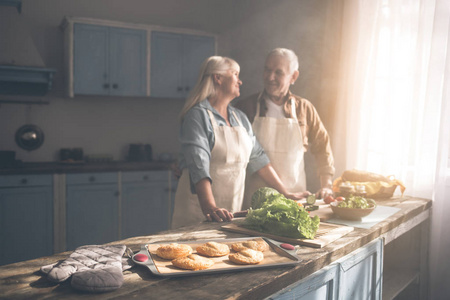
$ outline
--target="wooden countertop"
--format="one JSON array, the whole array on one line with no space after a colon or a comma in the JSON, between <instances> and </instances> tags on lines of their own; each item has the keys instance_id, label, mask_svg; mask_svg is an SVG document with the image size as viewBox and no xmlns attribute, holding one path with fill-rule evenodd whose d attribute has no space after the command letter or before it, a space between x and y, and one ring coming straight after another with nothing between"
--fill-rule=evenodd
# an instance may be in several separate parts
<instances>
[{"instance_id":1,"label":"wooden countertop","mask_svg":"<svg viewBox=\"0 0 450 300\"><path fill-rule=\"evenodd\" d=\"M141 266L136 266L124 272L124 285L114 292L97 294L82 293L73 289L68 282L57 284L50 282L39 271L40 267L67 258L71 252L62 253L27 261L6 265L0 267L0 299L95 299L128 299L132 298L161 299L262 299L291 284L317 271L379 237L384 237L386 243L394 239L429 218L431 200L417 198L405 197L377 200L378 204L399 207L400 211L369 229L362 229L358 228L341 238L322 248L314 248L301 246L298 251L298 255L303 259L298 265L294 266L228 273L175 278L163 278L153 275L145 268ZM220 230L221 223L205 223L176 230L166 231L156 235L137 237L115 242L110 244L125 244L136 253L142 244L158 242L203 240L214 239L244 237L239 234Z\"/></svg>"},{"instance_id":2,"label":"wooden countertop","mask_svg":"<svg viewBox=\"0 0 450 300\"><path fill-rule=\"evenodd\" d=\"M72 163L54 162L30 162L18 163L13 166L0 168L0 175L31 174L51 174L74 173L108 172L127 171L163 170L169 170L171 162L153 161L145 162L112 161L110 162L76 162Z\"/></svg>"}]
</instances>

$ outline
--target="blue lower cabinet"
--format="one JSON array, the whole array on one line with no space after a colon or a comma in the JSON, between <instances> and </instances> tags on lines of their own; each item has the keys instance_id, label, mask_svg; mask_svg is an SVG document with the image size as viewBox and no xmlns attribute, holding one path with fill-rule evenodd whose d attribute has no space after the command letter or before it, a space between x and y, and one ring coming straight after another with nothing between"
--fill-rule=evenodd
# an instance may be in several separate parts
<instances>
[{"instance_id":1,"label":"blue lower cabinet","mask_svg":"<svg viewBox=\"0 0 450 300\"><path fill-rule=\"evenodd\" d=\"M9 176L0 176L0 265L7 264L49 255L53 255L53 182L52 175L13 175Z\"/></svg>"},{"instance_id":2,"label":"blue lower cabinet","mask_svg":"<svg viewBox=\"0 0 450 300\"><path fill-rule=\"evenodd\" d=\"M338 265L330 265L320 270L306 278L291 285L268 298L268 299L285 300L297 299L310 300L328 300L337 299L337 288L338 284L337 279L338 269Z\"/></svg>"},{"instance_id":3,"label":"blue lower cabinet","mask_svg":"<svg viewBox=\"0 0 450 300\"><path fill-rule=\"evenodd\" d=\"M169 210L170 200L168 195L169 187L169 171L144 171L142 172L126 172L122 173L122 215L121 238L148 235L161 231L169 229Z\"/></svg>"},{"instance_id":4,"label":"blue lower cabinet","mask_svg":"<svg viewBox=\"0 0 450 300\"><path fill-rule=\"evenodd\" d=\"M301 280L273 295L266 299L284 300L291 299L313 300L324 299L328 300L335 299L382 299L382 281L383 239L378 239L358 249L328 266Z\"/></svg>"},{"instance_id":5,"label":"blue lower cabinet","mask_svg":"<svg viewBox=\"0 0 450 300\"><path fill-rule=\"evenodd\" d=\"M119 205L118 174L112 173L68 174L66 178L66 246L67 250L73 250L78 247L84 245L101 244L113 241L118 240L119 236Z\"/></svg>"},{"instance_id":6,"label":"blue lower cabinet","mask_svg":"<svg viewBox=\"0 0 450 300\"><path fill-rule=\"evenodd\" d=\"M369 244L356 250L349 255L339 260L340 273L339 278L339 299L382 299L382 281L383 259L383 239L378 239Z\"/></svg>"}]
</instances>

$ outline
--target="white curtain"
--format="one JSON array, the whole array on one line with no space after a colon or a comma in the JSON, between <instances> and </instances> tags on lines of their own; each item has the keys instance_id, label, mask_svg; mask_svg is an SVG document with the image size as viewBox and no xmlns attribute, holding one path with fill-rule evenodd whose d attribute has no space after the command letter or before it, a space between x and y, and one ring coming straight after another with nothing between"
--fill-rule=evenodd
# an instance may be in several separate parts
<instances>
[{"instance_id":1,"label":"white curtain","mask_svg":"<svg viewBox=\"0 0 450 300\"><path fill-rule=\"evenodd\" d=\"M430 280L431 299L450 299L450 223L450 166L449 162L450 124L450 0L343 0L343 17L340 82L336 128L333 140L337 172L354 168L371 171L385 175L393 175L405 183L407 195L433 200L430 252Z\"/></svg>"}]
</instances>

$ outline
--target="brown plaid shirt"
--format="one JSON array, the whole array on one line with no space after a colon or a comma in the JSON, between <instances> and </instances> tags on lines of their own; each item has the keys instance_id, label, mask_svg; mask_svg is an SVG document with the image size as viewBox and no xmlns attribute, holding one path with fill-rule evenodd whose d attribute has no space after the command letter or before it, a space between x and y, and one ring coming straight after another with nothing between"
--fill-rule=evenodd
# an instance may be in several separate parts
<instances>
[{"instance_id":1,"label":"brown plaid shirt","mask_svg":"<svg viewBox=\"0 0 450 300\"><path fill-rule=\"evenodd\" d=\"M335 171L334 162L329 136L315 108L312 103L305 99L288 92L284 106L284 111L287 118L291 117L291 101L287 101L292 96L295 100L297 117L303 137L303 143L304 151L311 151L315 158L317 166L317 172L319 176L328 174L334 176ZM266 116L267 108L265 101L261 101L264 99L264 93L258 93L252 95L233 104L237 108L243 111L247 116L252 124L253 122L257 108L257 102L260 101L260 116Z\"/></svg>"}]
</instances>

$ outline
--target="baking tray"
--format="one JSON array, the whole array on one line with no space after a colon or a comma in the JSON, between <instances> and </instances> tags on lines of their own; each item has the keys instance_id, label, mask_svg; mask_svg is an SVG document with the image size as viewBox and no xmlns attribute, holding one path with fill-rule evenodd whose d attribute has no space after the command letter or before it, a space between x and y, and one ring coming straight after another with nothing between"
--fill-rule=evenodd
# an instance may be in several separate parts
<instances>
[{"instance_id":1,"label":"baking tray","mask_svg":"<svg viewBox=\"0 0 450 300\"><path fill-rule=\"evenodd\" d=\"M191 241L176 241L141 245L141 250L133 255L133 261L137 264L148 268L150 272L158 276L168 277L189 276L216 273L233 272L237 271L261 269L265 268L295 265L301 261L300 257L296 255L297 249L291 250L287 250L279 246L283 243L264 237L245 237L243 238L223 239ZM260 263L256 265L238 265L228 260L228 255L221 257L210 257L215 263L210 269L193 271L180 269L172 265L171 260L166 260L161 258L156 255L156 249L160 246L172 243L187 244L193 248L193 253L196 253L195 249L201 245L212 241L227 244L231 248L232 243L253 240L262 239L267 242L270 249L264 252L264 260ZM134 259L136 254L145 254L149 259L145 262L141 262Z\"/></svg>"}]
</instances>

